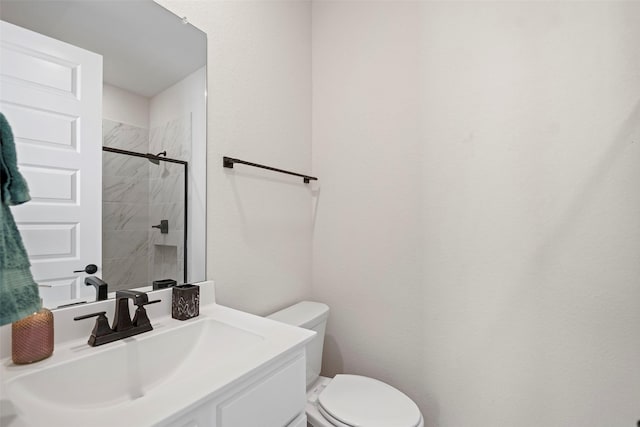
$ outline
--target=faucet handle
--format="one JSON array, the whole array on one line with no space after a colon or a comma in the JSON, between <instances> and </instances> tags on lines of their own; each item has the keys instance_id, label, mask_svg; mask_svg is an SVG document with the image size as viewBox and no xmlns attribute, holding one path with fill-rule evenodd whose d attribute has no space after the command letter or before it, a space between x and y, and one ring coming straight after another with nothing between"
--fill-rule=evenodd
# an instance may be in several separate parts
<instances>
[{"instance_id":1,"label":"faucet handle","mask_svg":"<svg viewBox=\"0 0 640 427\"><path fill-rule=\"evenodd\" d=\"M163 300L157 299L159 300L155 300L139 303L141 304L135 304L135 301L134 304L140 307L141 306L149 305L152 304L159 303Z\"/></svg>"},{"instance_id":2,"label":"faucet handle","mask_svg":"<svg viewBox=\"0 0 640 427\"><path fill-rule=\"evenodd\" d=\"M86 319L94 317L97 317L94 327L89 338L88 343L91 346L100 345L96 344L96 340L100 338L110 334L114 332L109 325L108 320L106 316L106 311L101 311L103 312L98 312L74 317L75 321Z\"/></svg>"},{"instance_id":3,"label":"faucet handle","mask_svg":"<svg viewBox=\"0 0 640 427\"><path fill-rule=\"evenodd\" d=\"M151 330L153 329L144 306L147 305L161 302L161 300L154 300L152 301L148 301L137 304L137 308L132 321L133 326L137 328L141 328L145 330Z\"/></svg>"},{"instance_id":4,"label":"faucet handle","mask_svg":"<svg viewBox=\"0 0 640 427\"><path fill-rule=\"evenodd\" d=\"M74 321L82 320L98 316L105 316L106 318L106 311L101 311L103 312L99 312L83 315L74 317Z\"/></svg>"}]
</instances>

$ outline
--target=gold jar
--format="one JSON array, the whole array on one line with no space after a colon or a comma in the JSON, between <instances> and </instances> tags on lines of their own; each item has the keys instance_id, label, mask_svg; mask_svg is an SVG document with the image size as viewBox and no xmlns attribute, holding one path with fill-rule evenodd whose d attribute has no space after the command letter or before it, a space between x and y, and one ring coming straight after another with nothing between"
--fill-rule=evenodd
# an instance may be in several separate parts
<instances>
[{"instance_id":1,"label":"gold jar","mask_svg":"<svg viewBox=\"0 0 640 427\"><path fill-rule=\"evenodd\" d=\"M12 359L15 364L25 364L37 362L51 356L54 346L54 323L53 312L43 307L41 310L12 324Z\"/></svg>"}]
</instances>

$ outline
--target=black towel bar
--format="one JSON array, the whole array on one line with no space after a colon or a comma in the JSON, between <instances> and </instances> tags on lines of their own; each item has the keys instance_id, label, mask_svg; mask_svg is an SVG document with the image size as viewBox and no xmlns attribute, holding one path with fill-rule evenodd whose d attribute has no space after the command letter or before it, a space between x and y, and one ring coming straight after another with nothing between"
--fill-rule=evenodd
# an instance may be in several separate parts
<instances>
[{"instance_id":1,"label":"black towel bar","mask_svg":"<svg viewBox=\"0 0 640 427\"><path fill-rule=\"evenodd\" d=\"M292 172L280 169L258 164L238 159L228 157L224 156L223 159L223 166L227 168L233 168L235 163L237 163L259 168L265 169L281 173L297 176L303 178L303 182L308 184L312 180L318 180L318 178L302 174Z\"/></svg>"}]
</instances>

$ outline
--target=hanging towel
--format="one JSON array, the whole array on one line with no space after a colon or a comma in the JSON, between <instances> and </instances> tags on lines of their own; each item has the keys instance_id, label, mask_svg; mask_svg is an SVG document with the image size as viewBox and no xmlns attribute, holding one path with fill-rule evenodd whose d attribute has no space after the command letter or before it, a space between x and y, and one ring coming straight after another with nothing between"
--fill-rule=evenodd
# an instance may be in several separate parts
<instances>
[{"instance_id":1,"label":"hanging towel","mask_svg":"<svg viewBox=\"0 0 640 427\"><path fill-rule=\"evenodd\" d=\"M18 170L15 145L11 129L4 115L0 112L0 325L11 323L34 313L41 309L41 304L37 285L31 276L29 259L9 206L21 204L30 200L29 192L26 182Z\"/></svg>"}]
</instances>

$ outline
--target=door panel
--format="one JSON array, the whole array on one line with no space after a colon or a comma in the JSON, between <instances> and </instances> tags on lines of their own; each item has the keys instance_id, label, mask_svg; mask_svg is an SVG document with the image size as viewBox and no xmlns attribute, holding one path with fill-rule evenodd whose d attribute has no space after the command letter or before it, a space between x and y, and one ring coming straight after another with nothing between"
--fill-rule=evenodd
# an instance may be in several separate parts
<instances>
[{"instance_id":1,"label":"door panel","mask_svg":"<svg viewBox=\"0 0 640 427\"><path fill-rule=\"evenodd\" d=\"M32 198L30 202L11 208L31 261L34 278L42 287L41 292L46 306L55 306L80 300L91 300L95 295L95 290L84 285L85 273L72 273L88 264L101 264L101 203L102 181L101 141L102 89L102 56L5 22L0 22L0 109L4 113L12 127L16 143L19 167L29 185Z\"/></svg>"}]
</instances>

